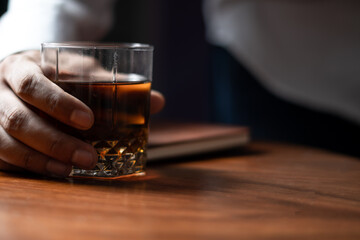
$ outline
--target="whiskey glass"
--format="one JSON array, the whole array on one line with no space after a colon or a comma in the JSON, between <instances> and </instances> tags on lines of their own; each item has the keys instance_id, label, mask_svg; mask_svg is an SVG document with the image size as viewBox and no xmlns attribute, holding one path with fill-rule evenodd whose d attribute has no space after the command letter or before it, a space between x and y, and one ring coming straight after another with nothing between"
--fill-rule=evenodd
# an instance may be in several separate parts
<instances>
[{"instance_id":1,"label":"whiskey glass","mask_svg":"<svg viewBox=\"0 0 360 240\"><path fill-rule=\"evenodd\" d=\"M41 48L41 68L46 76L65 91L85 103L93 111L95 122L89 130L81 131L60 123L56 124L61 130L91 144L96 150L98 157L98 163L94 169L86 170L74 166L70 176L79 177L116 178L120 177L145 174L146 154L148 135L151 84L152 80L153 47L147 44L129 43L112 43L106 44L86 42L69 42L65 43L42 43Z\"/></svg>"}]
</instances>

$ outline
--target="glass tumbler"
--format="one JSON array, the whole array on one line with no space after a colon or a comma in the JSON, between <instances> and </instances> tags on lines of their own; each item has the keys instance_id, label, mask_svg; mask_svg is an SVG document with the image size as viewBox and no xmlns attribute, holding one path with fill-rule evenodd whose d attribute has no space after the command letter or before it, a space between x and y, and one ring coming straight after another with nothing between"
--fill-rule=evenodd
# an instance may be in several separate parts
<instances>
[{"instance_id":1,"label":"glass tumbler","mask_svg":"<svg viewBox=\"0 0 360 240\"><path fill-rule=\"evenodd\" d=\"M46 76L65 91L82 101L93 111L95 122L89 130L81 131L57 122L58 127L67 133L81 139L94 147L98 155L98 163L94 169L87 170L74 167L70 176L106 178L114 178L132 175L143 175L146 161L146 149L148 137L148 132L150 101L150 93L152 77L153 47L149 45L133 43L125 44L121 43L105 44L82 42L71 42L67 43L42 43L41 48L41 68Z\"/></svg>"}]
</instances>

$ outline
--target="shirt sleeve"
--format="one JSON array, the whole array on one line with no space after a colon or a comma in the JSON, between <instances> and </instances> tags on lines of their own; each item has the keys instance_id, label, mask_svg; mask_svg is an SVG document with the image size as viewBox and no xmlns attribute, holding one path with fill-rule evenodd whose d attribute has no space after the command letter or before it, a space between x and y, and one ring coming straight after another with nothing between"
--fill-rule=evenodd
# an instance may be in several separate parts
<instances>
[{"instance_id":1,"label":"shirt sleeve","mask_svg":"<svg viewBox=\"0 0 360 240\"><path fill-rule=\"evenodd\" d=\"M211 43L225 48L255 76L263 86L276 95L287 100L318 111L330 112L347 118L360 124L360 69L359 65L360 61L360 1L355 0L349 1L334 0L322 1L313 1L295 0L287 1L271 0L263 1L217 0L204 0L204 12L207 38Z\"/></svg>"},{"instance_id":2,"label":"shirt sleeve","mask_svg":"<svg viewBox=\"0 0 360 240\"><path fill-rule=\"evenodd\" d=\"M30 0L10 0L7 12L0 18L0 60L13 53L25 50L34 49L39 49L42 42L80 41L96 41L101 39L109 30L113 21L113 6L116 0Z\"/></svg>"}]
</instances>

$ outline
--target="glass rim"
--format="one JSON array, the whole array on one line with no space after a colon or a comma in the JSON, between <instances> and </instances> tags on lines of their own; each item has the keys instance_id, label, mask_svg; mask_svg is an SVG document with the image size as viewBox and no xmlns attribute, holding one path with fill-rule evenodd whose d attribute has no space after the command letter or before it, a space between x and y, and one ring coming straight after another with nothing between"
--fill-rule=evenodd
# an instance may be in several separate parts
<instances>
[{"instance_id":1,"label":"glass rim","mask_svg":"<svg viewBox=\"0 0 360 240\"><path fill-rule=\"evenodd\" d=\"M153 46L149 44L139 43L111 43L89 42L85 42L76 41L72 42L47 42L41 43L41 47L44 48L65 48L86 49L117 49L132 50L147 51L151 51L155 48Z\"/></svg>"}]
</instances>

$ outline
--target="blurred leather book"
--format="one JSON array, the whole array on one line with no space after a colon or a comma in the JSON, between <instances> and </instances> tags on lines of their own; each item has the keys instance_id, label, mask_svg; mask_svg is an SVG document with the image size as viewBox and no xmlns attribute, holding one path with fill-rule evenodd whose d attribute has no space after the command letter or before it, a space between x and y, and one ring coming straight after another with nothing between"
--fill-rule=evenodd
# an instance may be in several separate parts
<instances>
[{"instance_id":1,"label":"blurred leather book","mask_svg":"<svg viewBox=\"0 0 360 240\"><path fill-rule=\"evenodd\" d=\"M248 127L202 123L190 123L168 122L155 122L150 124L148 152L148 160L151 161L191 155L196 154L212 152L242 146L250 141L250 135Z\"/></svg>"}]
</instances>

